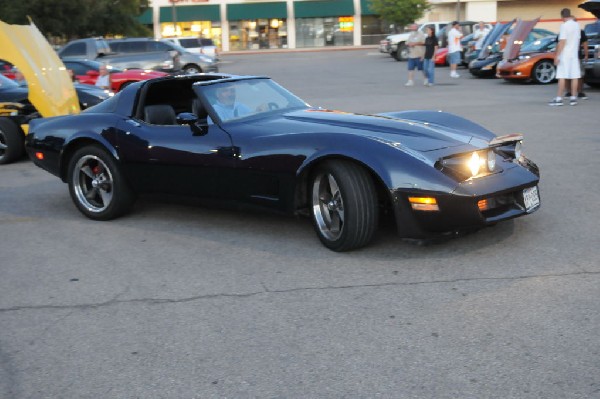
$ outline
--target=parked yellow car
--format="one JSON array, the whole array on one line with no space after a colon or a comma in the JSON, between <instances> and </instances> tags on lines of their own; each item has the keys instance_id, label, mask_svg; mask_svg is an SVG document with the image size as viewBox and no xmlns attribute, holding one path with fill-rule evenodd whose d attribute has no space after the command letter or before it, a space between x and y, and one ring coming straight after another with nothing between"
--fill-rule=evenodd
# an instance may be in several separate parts
<instances>
[{"instance_id":1,"label":"parked yellow car","mask_svg":"<svg viewBox=\"0 0 600 399\"><path fill-rule=\"evenodd\" d=\"M0 164L12 163L24 155L24 137L28 129L28 123L32 118L47 117L79 113L80 109L77 95L70 77L64 65L50 45L32 21L29 25L11 25L0 21L0 44L1 58L17 67L23 74L27 82L29 91L28 96L29 104L10 102L0 102Z\"/></svg>"}]
</instances>

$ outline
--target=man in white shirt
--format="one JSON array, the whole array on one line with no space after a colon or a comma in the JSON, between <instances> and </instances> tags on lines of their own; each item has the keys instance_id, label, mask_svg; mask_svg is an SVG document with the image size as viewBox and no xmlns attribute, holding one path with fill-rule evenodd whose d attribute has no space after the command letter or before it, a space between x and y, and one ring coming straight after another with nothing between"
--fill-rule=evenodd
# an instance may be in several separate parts
<instances>
[{"instance_id":1,"label":"man in white shirt","mask_svg":"<svg viewBox=\"0 0 600 399\"><path fill-rule=\"evenodd\" d=\"M450 77L455 78L459 78L460 76L456 71L458 63L460 63L461 59L462 48L461 43L461 39L463 35L458 21L452 22L452 27L448 33L448 49L450 68Z\"/></svg>"},{"instance_id":2,"label":"man in white shirt","mask_svg":"<svg viewBox=\"0 0 600 399\"><path fill-rule=\"evenodd\" d=\"M557 97L548 104L554 106L563 106L562 95L565 91L566 80L571 78L571 96L569 102L570 105L577 105L577 84L578 80L581 76L580 64L578 54L580 38L580 30L579 26L572 16L568 8L561 9L561 16L564 22L561 25L555 55L555 59L554 63L557 67L556 75L558 82Z\"/></svg>"},{"instance_id":3,"label":"man in white shirt","mask_svg":"<svg viewBox=\"0 0 600 399\"><path fill-rule=\"evenodd\" d=\"M99 75L94 85L105 90L111 90L111 80L109 72L107 66L103 64L99 68Z\"/></svg>"},{"instance_id":4,"label":"man in white shirt","mask_svg":"<svg viewBox=\"0 0 600 399\"><path fill-rule=\"evenodd\" d=\"M480 21L478 25L478 29L476 29L473 35L473 40L475 40L475 44L474 46L476 50L481 50L483 42L485 38L490 31L487 27L483 21Z\"/></svg>"}]
</instances>

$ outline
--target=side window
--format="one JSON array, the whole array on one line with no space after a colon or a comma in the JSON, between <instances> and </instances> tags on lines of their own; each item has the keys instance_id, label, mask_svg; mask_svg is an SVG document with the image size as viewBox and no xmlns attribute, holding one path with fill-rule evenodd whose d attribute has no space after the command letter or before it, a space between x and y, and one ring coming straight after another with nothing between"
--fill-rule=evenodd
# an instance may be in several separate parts
<instances>
[{"instance_id":1,"label":"side window","mask_svg":"<svg viewBox=\"0 0 600 399\"><path fill-rule=\"evenodd\" d=\"M131 53L135 53L146 52L147 50L146 41L129 41L131 42L126 42L127 46L125 51L124 49L124 52Z\"/></svg>"},{"instance_id":2,"label":"side window","mask_svg":"<svg viewBox=\"0 0 600 399\"><path fill-rule=\"evenodd\" d=\"M110 41L109 46L112 52L123 52L122 48L124 43L118 42L111 42Z\"/></svg>"},{"instance_id":3,"label":"side window","mask_svg":"<svg viewBox=\"0 0 600 399\"><path fill-rule=\"evenodd\" d=\"M171 50L171 48L167 43L156 41L152 41L148 42L148 51L167 51Z\"/></svg>"},{"instance_id":4,"label":"side window","mask_svg":"<svg viewBox=\"0 0 600 399\"><path fill-rule=\"evenodd\" d=\"M86 45L83 41L78 43L73 43L69 45L66 46L61 53L61 57L78 56L85 56L86 54Z\"/></svg>"}]
</instances>

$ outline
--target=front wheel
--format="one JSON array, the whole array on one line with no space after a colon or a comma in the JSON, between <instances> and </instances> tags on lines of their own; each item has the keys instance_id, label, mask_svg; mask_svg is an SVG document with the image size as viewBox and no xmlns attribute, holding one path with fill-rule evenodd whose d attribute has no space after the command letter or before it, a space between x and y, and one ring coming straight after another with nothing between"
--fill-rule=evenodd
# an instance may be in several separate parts
<instances>
[{"instance_id":1,"label":"front wheel","mask_svg":"<svg viewBox=\"0 0 600 399\"><path fill-rule=\"evenodd\" d=\"M408 48L405 43L399 43L397 47L397 51L394 54L394 58L398 61L404 61L408 59Z\"/></svg>"},{"instance_id":2,"label":"front wheel","mask_svg":"<svg viewBox=\"0 0 600 399\"><path fill-rule=\"evenodd\" d=\"M328 248L335 251L346 251L359 248L368 244L371 240L377 228L378 220L377 198L373 181L371 177L365 169L351 162L341 161L328 161L322 164L316 171L311 180L311 199L313 223L318 236L322 243Z\"/></svg>"},{"instance_id":3,"label":"front wheel","mask_svg":"<svg viewBox=\"0 0 600 399\"><path fill-rule=\"evenodd\" d=\"M96 220L109 220L120 216L128 211L135 201L135 196L123 177L118 164L110 154L98 146L86 146L76 151L70 160L67 174L70 194L72 199L79 211L89 218Z\"/></svg>"},{"instance_id":4,"label":"front wheel","mask_svg":"<svg viewBox=\"0 0 600 399\"><path fill-rule=\"evenodd\" d=\"M556 67L551 60L543 60L534 65L532 72L532 79L537 83L544 84L548 84L555 80L556 74Z\"/></svg>"},{"instance_id":5,"label":"front wheel","mask_svg":"<svg viewBox=\"0 0 600 399\"><path fill-rule=\"evenodd\" d=\"M15 161L22 157L24 152L24 134L18 125L10 119L0 117L0 164L7 164Z\"/></svg>"}]
</instances>

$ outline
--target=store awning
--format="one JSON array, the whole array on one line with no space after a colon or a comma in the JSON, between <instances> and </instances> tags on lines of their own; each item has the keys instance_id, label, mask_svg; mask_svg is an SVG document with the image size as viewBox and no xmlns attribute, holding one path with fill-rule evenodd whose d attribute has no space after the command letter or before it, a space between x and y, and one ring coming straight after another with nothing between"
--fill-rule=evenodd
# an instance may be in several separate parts
<instances>
[{"instance_id":1,"label":"store awning","mask_svg":"<svg viewBox=\"0 0 600 399\"><path fill-rule=\"evenodd\" d=\"M151 8L147 8L142 14L137 17L137 19L141 24L148 25L152 25L153 23L153 9Z\"/></svg>"},{"instance_id":2,"label":"store awning","mask_svg":"<svg viewBox=\"0 0 600 399\"><path fill-rule=\"evenodd\" d=\"M327 1L294 1L294 8L295 18L310 18L325 17L348 16L354 16L354 7L353 0L331 0Z\"/></svg>"},{"instance_id":3,"label":"store awning","mask_svg":"<svg viewBox=\"0 0 600 399\"><path fill-rule=\"evenodd\" d=\"M179 22L204 21L221 21L220 13L220 9L219 5L196 5L194 6L175 6L176 14L176 21ZM160 22L173 22L172 7L160 7Z\"/></svg>"},{"instance_id":4,"label":"store awning","mask_svg":"<svg viewBox=\"0 0 600 399\"><path fill-rule=\"evenodd\" d=\"M227 20L231 21L263 19L273 19L271 18L282 19L287 18L287 6L285 2L266 2L262 3L236 4L227 4Z\"/></svg>"},{"instance_id":5,"label":"store awning","mask_svg":"<svg viewBox=\"0 0 600 399\"><path fill-rule=\"evenodd\" d=\"M370 7L371 0L361 0L361 14L364 15L377 15Z\"/></svg>"}]
</instances>

